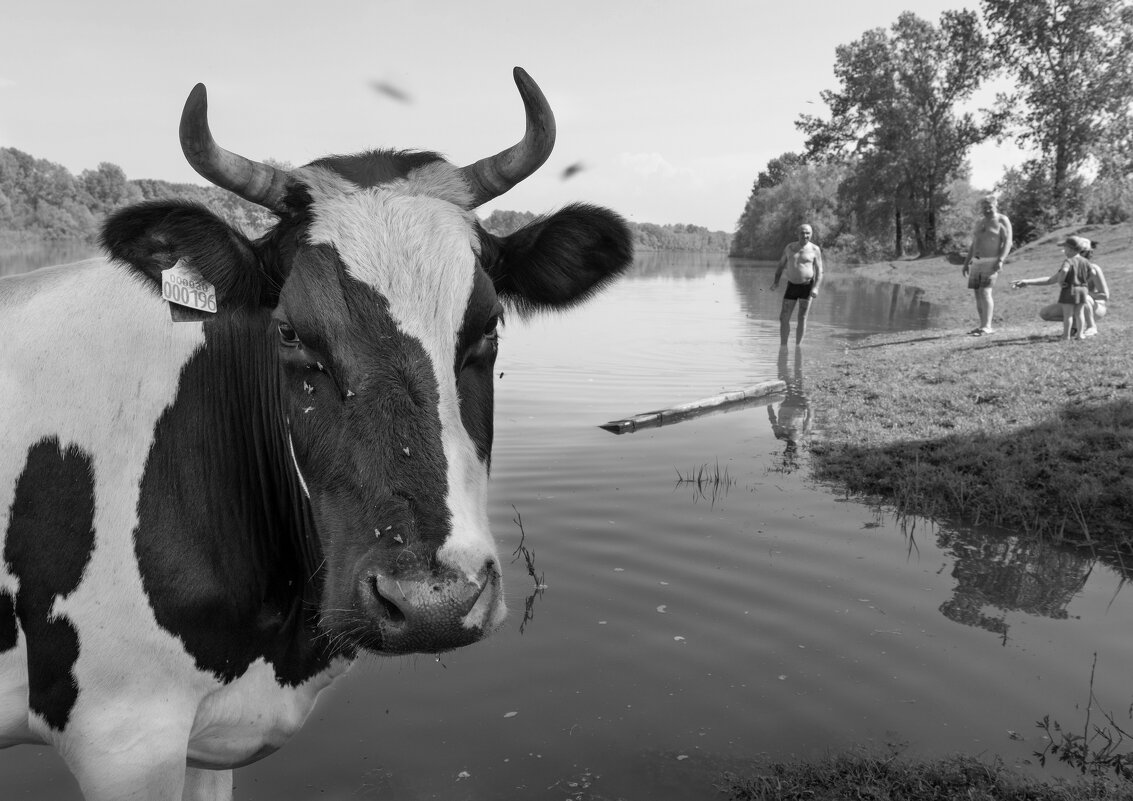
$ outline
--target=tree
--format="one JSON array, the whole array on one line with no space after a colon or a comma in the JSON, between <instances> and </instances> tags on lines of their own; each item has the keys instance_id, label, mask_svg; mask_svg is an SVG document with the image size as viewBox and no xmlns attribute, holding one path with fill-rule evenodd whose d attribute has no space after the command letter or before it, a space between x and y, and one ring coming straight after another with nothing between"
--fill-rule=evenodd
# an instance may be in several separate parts
<instances>
[{"instance_id":1,"label":"tree","mask_svg":"<svg viewBox=\"0 0 1133 801\"><path fill-rule=\"evenodd\" d=\"M830 244L839 232L839 221L836 208L837 189L846 174L840 164L812 164L800 164L784 174L779 183L762 189L753 195L745 212L748 216L744 232L750 243L747 250L738 253L733 241L732 254L770 260L778 259L786 242L795 240L798 227L803 222L813 225L815 242L824 246Z\"/></svg>"},{"instance_id":2,"label":"tree","mask_svg":"<svg viewBox=\"0 0 1133 801\"><path fill-rule=\"evenodd\" d=\"M1098 168L1096 177L1085 193L1085 212L1088 223L1119 223L1130 219L1133 215L1133 114L1127 114L1123 119L1119 118L1107 130L1107 137L1094 148L1093 154Z\"/></svg>"},{"instance_id":3,"label":"tree","mask_svg":"<svg viewBox=\"0 0 1133 801\"><path fill-rule=\"evenodd\" d=\"M999 99L1003 108L1016 109L1013 115L1018 142L1036 146L1040 154L1039 166L1049 172L1054 212L1065 219L1075 199L1070 191L1071 180L1091 155L1104 156L1096 151L1109 140L1108 131L1127 126L1133 107L1133 7L1128 0L981 0L995 53L1019 86L1015 94Z\"/></svg>"},{"instance_id":4,"label":"tree","mask_svg":"<svg viewBox=\"0 0 1133 801\"><path fill-rule=\"evenodd\" d=\"M535 213L507 210L493 210L482 223L488 231L499 236L507 236L534 221L536 217Z\"/></svg>"},{"instance_id":5,"label":"tree","mask_svg":"<svg viewBox=\"0 0 1133 801\"><path fill-rule=\"evenodd\" d=\"M962 113L957 108L973 94L991 69L991 59L977 15L966 10L943 12L938 27L910 12L903 13L888 32L881 28L867 31L858 41L836 48L835 74L842 89L821 94L831 113L828 120L804 114L795 125L808 136L806 158L846 160L853 165L850 205L874 219L878 208L888 207L896 255L904 254L907 226L921 254L938 251L938 213L948 201L947 187L963 173L969 148L1000 131L1003 115Z\"/></svg>"},{"instance_id":6,"label":"tree","mask_svg":"<svg viewBox=\"0 0 1133 801\"><path fill-rule=\"evenodd\" d=\"M32 230L48 238L90 237L96 232L96 221L89 211L90 197L83 188L64 167L42 159L38 159L14 148L1 148L0 153L0 189L8 199L8 215L11 230Z\"/></svg>"},{"instance_id":7,"label":"tree","mask_svg":"<svg viewBox=\"0 0 1133 801\"><path fill-rule=\"evenodd\" d=\"M752 214L757 205L760 193L781 184L791 172L803 164L803 158L799 153L787 152L768 161L766 169L758 174L744 209L738 221L735 236L733 237L731 255L740 256L755 256L757 249L754 233L759 222Z\"/></svg>"},{"instance_id":8,"label":"tree","mask_svg":"<svg viewBox=\"0 0 1133 801\"><path fill-rule=\"evenodd\" d=\"M97 170L85 170L80 174L79 182L94 201L93 211L105 213L127 204L140 201L143 195L138 187L130 183L121 167L112 163L101 162Z\"/></svg>"}]
</instances>

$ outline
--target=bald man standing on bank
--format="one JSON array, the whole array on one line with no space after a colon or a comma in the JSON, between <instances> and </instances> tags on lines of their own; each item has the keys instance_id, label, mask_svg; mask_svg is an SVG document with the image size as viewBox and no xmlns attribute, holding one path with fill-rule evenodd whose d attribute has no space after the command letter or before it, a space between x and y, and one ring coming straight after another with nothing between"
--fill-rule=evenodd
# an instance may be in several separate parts
<instances>
[{"instance_id":1,"label":"bald man standing on bank","mask_svg":"<svg viewBox=\"0 0 1133 801\"><path fill-rule=\"evenodd\" d=\"M1006 215L999 213L997 199L989 195L981 200L982 216L977 222L972 233L972 241L961 273L968 278L968 287L974 291L980 326L967 333L972 336L981 336L994 333L992 326L994 303L992 292L994 284L1012 246L1012 226Z\"/></svg>"},{"instance_id":2,"label":"bald man standing on bank","mask_svg":"<svg viewBox=\"0 0 1133 801\"><path fill-rule=\"evenodd\" d=\"M777 290L782 274L786 272L788 284L783 299L780 317L781 347L788 344L791 316L797 303L799 308L796 332L796 345L801 344L804 338L810 301L817 298L822 278L822 256L820 248L812 242L813 230L809 224L802 224L798 230L799 240L788 244L780 258L771 289Z\"/></svg>"}]
</instances>

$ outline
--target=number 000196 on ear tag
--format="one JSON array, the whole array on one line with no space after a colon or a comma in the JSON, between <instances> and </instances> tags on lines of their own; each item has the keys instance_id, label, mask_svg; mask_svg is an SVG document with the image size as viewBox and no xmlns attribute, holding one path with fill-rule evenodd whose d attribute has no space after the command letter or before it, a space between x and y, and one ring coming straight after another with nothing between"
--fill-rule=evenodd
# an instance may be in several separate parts
<instances>
[{"instance_id":1,"label":"number 000196 on ear tag","mask_svg":"<svg viewBox=\"0 0 1133 801\"><path fill-rule=\"evenodd\" d=\"M162 298L172 304L200 312L217 313L216 291L214 286L206 280L184 260L178 260L173 267L162 271ZM178 319L179 315L174 314L174 320ZM171 307L171 313L176 308Z\"/></svg>"}]
</instances>

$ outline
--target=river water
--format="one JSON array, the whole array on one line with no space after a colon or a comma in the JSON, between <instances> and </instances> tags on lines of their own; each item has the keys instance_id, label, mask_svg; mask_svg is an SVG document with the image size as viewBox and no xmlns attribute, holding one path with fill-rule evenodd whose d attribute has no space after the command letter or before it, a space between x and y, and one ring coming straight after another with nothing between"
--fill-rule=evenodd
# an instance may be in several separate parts
<instances>
[{"instance_id":1,"label":"river water","mask_svg":"<svg viewBox=\"0 0 1133 801\"><path fill-rule=\"evenodd\" d=\"M832 275L814 306L806 345L778 347L779 294L769 291L774 266L695 254L641 254L631 275L593 302L568 314L506 322L500 356L490 513L504 558L511 616L495 637L438 658L365 659L324 695L306 727L281 752L236 773L236 799L716 799L719 773L760 757L817 757L840 749L900 744L909 755L932 757L958 752L996 757L1040 776L1065 775L1031 757L1045 745L1034 723L1045 715L1081 731L1092 678L1096 705L1126 724L1131 703L1133 597L1117 573L1085 553L1055 549L1000 531L895 517L809 479L806 440L821 430L822 414L807 394L807 368L870 332L926 327L932 312L911 289ZM605 422L780 377L789 390L768 403L617 436L598 427ZM51 750L25 746L0 752L2 797L78 799L74 785ZM540 585L521 558L509 559L522 540Z\"/></svg>"}]
</instances>

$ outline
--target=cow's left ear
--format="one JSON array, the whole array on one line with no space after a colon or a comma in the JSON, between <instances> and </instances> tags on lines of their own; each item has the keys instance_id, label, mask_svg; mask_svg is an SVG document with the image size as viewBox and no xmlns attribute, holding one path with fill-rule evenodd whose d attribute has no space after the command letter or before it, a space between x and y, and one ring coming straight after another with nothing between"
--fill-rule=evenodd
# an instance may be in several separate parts
<instances>
[{"instance_id":1,"label":"cow's left ear","mask_svg":"<svg viewBox=\"0 0 1133 801\"><path fill-rule=\"evenodd\" d=\"M183 201L151 201L121 209L110 216L103 225L100 242L110 256L128 265L138 274L150 281L161 292L162 272L182 260L215 288L219 307L230 309L266 305L265 282L256 252L247 238L203 206Z\"/></svg>"},{"instance_id":2,"label":"cow's left ear","mask_svg":"<svg viewBox=\"0 0 1133 801\"><path fill-rule=\"evenodd\" d=\"M500 255L487 269L498 294L521 312L544 309L565 308L583 301L601 289L629 266L633 258L632 238L625 221L613 211L584 204L575 204L538 220L497 241Z\"/></svg>"}]
</instances>

